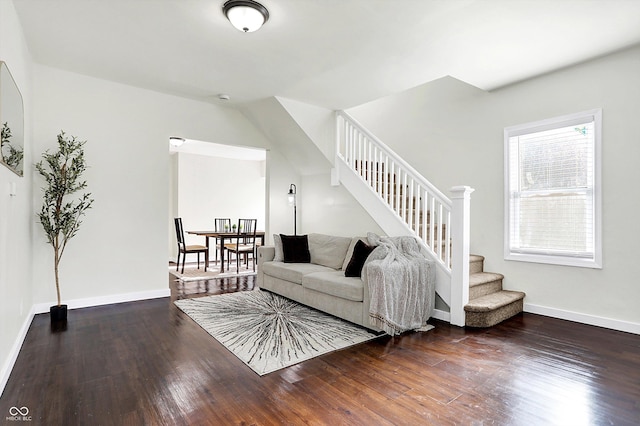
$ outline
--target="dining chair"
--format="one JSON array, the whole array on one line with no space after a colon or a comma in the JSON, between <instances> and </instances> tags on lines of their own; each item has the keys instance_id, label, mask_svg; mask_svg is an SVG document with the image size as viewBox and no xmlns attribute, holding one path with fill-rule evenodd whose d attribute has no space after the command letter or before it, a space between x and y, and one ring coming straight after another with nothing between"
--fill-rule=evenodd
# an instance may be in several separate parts
<instances>
[{"instance_id":1,"label":"dining chair","mask_svg":"<svg viewBox=\"0 0 640 426\"><path fill-rule=\"evenodd\" d=\"M260 243L255 236L257 233L257 219L240 219L241 224L237 227L240 229L244 229L245 232L252 232L254 235L253 239L255 247L252 255L255 257L257 256L257 249ZM244 257L247 258L248 254ZM248 268L248 261L247 263L246 262Z\"/></svg>"},{"instance_id":2,"label":"dining chair","mask_svg":"<svg viewBox=\"0 0 640 426\"><path fill-rule=\"evenodd\" d=\"M248 256L251 254L253 269L255 272L256 250L256 229L257 219L239 219L236 231L235 243L228 243L224 245L229 254L235 253L236 259L237 272L239 273L240 255L244 255L246 264L248 268ZM228 268L230 265L230 254L228 257Z\"/></svg>"},{"instance_id":3,"label":"dining chair","mask_svg":"<svg viewBox=\"0 0 640 426\"><path fill-rule=\"evenodd\" d=\"M214 218L214 232L231 232L231 218ZM220 239L215 237L215 262L217 263L218 259L217 258L218 252L220 249Z\"/></svg>"},{"instance_id":4,"label":"dining chair","mask_svg":"<svg viewBox=\"0 0 640 426\"><path fill-rule=\"evenodd\" d=\"M177 266L175 271L178 271L180 264L180 255L183 254L182 269L181 273L184 273L184 268L186 261L186 254L197 254L198 262L198 270L200 263L200 254L204 252L205 260L204 270L207 271L209 259L208 247L201 245L186 245L183 227L181 218L174 218L178 248Z\"/></svg>"}]
</instances>

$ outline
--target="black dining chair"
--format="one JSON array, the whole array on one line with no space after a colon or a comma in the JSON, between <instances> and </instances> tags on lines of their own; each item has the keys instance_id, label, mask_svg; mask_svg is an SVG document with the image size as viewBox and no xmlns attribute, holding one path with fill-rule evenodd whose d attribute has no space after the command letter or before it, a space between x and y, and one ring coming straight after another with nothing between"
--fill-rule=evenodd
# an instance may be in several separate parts
<instances>
[{"instance_id":1,"label":"black dining chair","mask_svg":"<svg viewBox=\"0 0 640 426\"><path fill-rule=\"evenodd\" d=\"M236 259L237 272L239 273L240 255L244 255L247 268L249 254L251 254L253 269L255 272L256 250L256 231L257 219L239 219L237 229L236 228L237 235L234 243L229 243L225 244L225 248L229 253L235 253ZM230 265L230 256L228 256L228 268Z\"/></svg>"},{"instance_id":2,"label":"black dining chair","mask_svg":"<svg viewBox=\"0 0 640 426\"><path fill-rule=\"evenodd\" d=\"M214 232L231 232L231 218L214 218ZM217 263L218 259L217 256L220 249L220 239L216 237L215 250L215 262Z\"/></svg>"},{"instance_id":3,"label":"black dining chair","mask_svg":"<svg viewBox=\"0 0 640 426\"><path fill-rule=\"evenodd\" d=\"M178 271L180 264L180 255L183 254L182 269L181 273L184 273L184 268L186 261L186 254L197 254L198 264L198 270L200 263L200 254L204 252L205 258L205 263L204 270L207 271L209 260L208 247L201 245L186 245L183 227L181 218L174 218L178 248L177 266L175 271Z\"/></svg>"}]
</instances>

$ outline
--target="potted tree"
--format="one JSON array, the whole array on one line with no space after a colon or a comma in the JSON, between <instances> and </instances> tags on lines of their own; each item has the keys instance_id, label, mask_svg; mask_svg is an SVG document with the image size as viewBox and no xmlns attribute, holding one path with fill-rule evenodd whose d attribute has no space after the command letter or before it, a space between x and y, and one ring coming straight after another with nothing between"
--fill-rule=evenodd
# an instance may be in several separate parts
<instances>
[{"instance_id":1,"label":"potted tree","mask_svg":"<svg viewBox=\"0 0 640 426\"><path fill-rule=\"evenodd\" d=\"M45 180L46 184L43 188L43 204L38 216L47 237L48 242L52 245L54 253L54 269L57 298L57 305L50 307L51 322L65 321L67 317L67 305L61 304L59 277L59 267L62 256L69 240L76 235L82 222L81 218L92 205L91 193L85 193L74 201L66 201L67 196L86 188L87 184L82 176L86 168L83 146L87 141L78 141L75 136L67 137L63 131L57 136L58 150L52 154L47 150L42 156L42 160L35 164L35 168Z\"/></svg>"}]
</instances>

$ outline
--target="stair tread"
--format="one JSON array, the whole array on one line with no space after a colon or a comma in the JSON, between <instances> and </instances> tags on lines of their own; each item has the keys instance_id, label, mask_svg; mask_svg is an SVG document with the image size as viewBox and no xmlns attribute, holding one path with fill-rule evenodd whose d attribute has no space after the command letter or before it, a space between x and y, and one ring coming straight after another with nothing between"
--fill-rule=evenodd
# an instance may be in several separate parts
<instances>
[{"instance_id":1,"label":"stair tread","mask_svg":"<svg viewBox=\"0 0 640 426\"><path fill-rule=\"evenodd\" d=\"M484 256L472 254L470 254L469 257L469 261L471 262L475 262L482 261L485 259Z\"/></svg>"},{"instance_id":2,"label":"stair tread","mask_svg":"<svg viewBox=\"0 0 640 426\"><path fill-rule=\"evenodd\" d=\"M469 286L472 287L484 284L490 282L504 279L504 276L502 274L489 272L478 272L470 274L469 279Z\"/></svg>"},{"instance_id":3,"label":"stair tread","mask_svg":"<svg viewBox=\"0 0 640 426\"><path fill-rule=\"evenodd\" d=\"M480 297L469 301L469 303L463 308L468 312L487 312L492 311L524 298L525 296L524 292L505 290L501 290L501 291Z\"/></svg>"}]
</instances>

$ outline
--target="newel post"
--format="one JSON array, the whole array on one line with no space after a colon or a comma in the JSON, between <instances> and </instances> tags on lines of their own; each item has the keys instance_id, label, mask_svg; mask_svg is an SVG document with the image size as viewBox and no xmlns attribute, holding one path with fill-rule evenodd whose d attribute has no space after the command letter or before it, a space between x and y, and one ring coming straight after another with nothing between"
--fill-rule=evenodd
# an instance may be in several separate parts
<instances>
[{"instance_id":1,"label":"newel post","mask_svg":"<svg viewBox=\"0 0 640 426\"><path fill-rule=\"evenodd\" d=\"M451 292L450 323L457 326L465 326L465 315L464 306L469 302L469 266L470 244L470 196L474 189L467 186L457 186L450 189L452 204L451 230L452 246L451 269Z\"/></svg>"}]
</instances>

